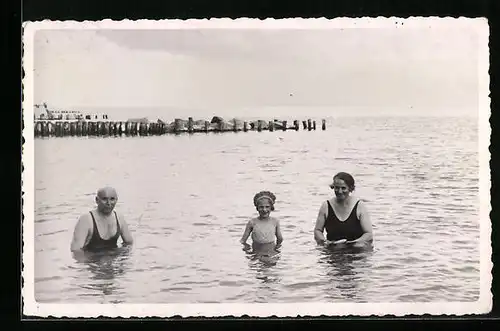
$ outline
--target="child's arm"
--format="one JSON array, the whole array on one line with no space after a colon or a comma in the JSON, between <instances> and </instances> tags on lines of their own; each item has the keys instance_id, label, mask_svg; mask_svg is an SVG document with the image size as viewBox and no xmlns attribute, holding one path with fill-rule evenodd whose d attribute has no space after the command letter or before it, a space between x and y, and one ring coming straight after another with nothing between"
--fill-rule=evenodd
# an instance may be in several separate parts
<instances>
[{"instance_id":1,"label":"child's arm","mask_svg":"<svg viewBox=\"0 0 500 331\"><path fill-rule=\"evenodd\" d=\"M278 219L276 222L276 230L277 246L279 247L283 241L283 237L281 232L280 223Z\"/></svg>"},{"instance_id":2,"label":"child's arm","mask_svg":"<svg viewBox=\"0 0 500 331\"><path fill-rule=\"evenodd\" d=\"M246 244L246 242L252 231L252 221L250 220L247 224L245 228L245 230L242 237L240 241L241 244Z\"/></svg>"}]
</instances>

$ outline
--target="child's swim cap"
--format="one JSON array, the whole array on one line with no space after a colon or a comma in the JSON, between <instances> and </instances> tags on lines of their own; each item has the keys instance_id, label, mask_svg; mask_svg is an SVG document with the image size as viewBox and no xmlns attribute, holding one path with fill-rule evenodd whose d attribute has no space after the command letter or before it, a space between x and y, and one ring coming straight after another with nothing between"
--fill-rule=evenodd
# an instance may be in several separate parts
<instances>
[{"instance_id":1,"label":"child's swim cap","mask_svg":"<svg viewBox=\"0 0 500 331\"><path fill-rule=\"evenodd\" d=\"M264 198L268 199L271 203L272 207L272 210L274 210L274 204L276 200L276 197L272 192L268 191L261 191L254 196L254 203L255 207L257 207L258 201Z\"/></svg>"}]
</instances>

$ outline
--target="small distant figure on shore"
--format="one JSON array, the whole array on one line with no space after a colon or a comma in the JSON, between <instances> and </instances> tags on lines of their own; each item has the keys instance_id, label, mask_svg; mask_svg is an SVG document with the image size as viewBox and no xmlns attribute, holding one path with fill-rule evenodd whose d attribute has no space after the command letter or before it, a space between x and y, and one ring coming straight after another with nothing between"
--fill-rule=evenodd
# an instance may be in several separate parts
<instances>
[{"instance_id":1,"label":"small distant figure on shore","mask_svg":"<svg viewBox=\"0 0 500 331\"><path fill-rule=\"evenodd\" d=\"M96 208L82 215L79 219L75 227L71 244L71 251L74 253L90 251L91 252L99 252L109 250L117 247L117 241L121 236L124 246L133 244L133 239L123 215L119 214L114 210L118 199L117 193L115 189L111 187L105 187L98 190L95 200L97 205Z\"/></svg>"},{"instance_id":2,"label":"small distant figure on shore","mask_svg":"<svg viewBox=\"0 0 500 331\"><path fill-rule=\"evenodd\" d=\"M337 247L347 246L360 247L364 247L371 244L373 240L372 231L372 226L369 213L364 203L359 199L352 196L351 194L355 189L355 183L354 179L350 174L343 172L339 172L333 178L333 182L329 187L334 190L335 196L323 203L319 211L314 231L314 238L318 244L328 246L333 245ZM323 232L326 228L326 240Z\"/></svg>"},{"instance_id":3,"label":"small distant figure on shore","mask_svg":"<svg viewBox=\"0 0 500 331\"><path fill-rule=\"evenodd\" d=\"M268 251L269 247L275 250L280 248L283 241L279 220L269 215L274 210L274 206L276 199L275 195L271 192L267 191L261 191L254 196L254 205L259 214L259 216L249 220L247 224L240 242L242 244L246 247L248 247L247 240L251 234L252 240L252 246L255 251Z\"/></svg>"}]
</instances>

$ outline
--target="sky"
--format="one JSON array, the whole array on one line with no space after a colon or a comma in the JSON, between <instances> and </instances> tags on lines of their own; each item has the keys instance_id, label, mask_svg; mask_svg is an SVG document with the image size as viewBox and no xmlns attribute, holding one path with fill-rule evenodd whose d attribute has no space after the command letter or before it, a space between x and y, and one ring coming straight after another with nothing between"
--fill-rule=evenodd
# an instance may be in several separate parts
<instances>
[{"instance_id":1,"label":"sky","mask_svg":"<svg viewBox=\"0 0 500 331\"><path fill-rule=\"evenodd\" d=\"M312 114L339 116L344 115L426 115L435 112L446 115L474 115L477 111L478 87L478 68L477 35L473 29L457 28L370 29L366 28L313 30L299 29L266 30L262 29L117 30L41 30L36 32L34 42L34 102L47 104L56 109L81 110L103 110L112 116L125 115L129 117L210 116L215 114L223 116L266 115L272 113L290 115Z\"/></svg>"}]
</instances>

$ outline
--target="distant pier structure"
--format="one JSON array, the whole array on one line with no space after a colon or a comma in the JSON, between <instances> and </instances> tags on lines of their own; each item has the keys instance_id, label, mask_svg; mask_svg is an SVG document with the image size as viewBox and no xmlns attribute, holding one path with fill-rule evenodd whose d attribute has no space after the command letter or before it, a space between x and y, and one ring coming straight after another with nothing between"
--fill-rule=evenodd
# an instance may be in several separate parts
<instances>
[{"instance_id":1,"label":"distant pier structure","mask_svg":"<svg viewBox=\"0 0 500 331\"><path fill-rule=\"evenodd\" d=\"M218 133L230 132L267 131L288 131L286 130L299 131L301 128L301 121L298 120L288 121L275 120L271 121L262 120L248 121L244 121L236 119L225 120L219 116L214 116L211 121L203 120L194 120L191 116L187 119L176 119L169 123L158 120L155 122L150 122L146 119L135 119L124 121L120 121L104 120L106 121L81 119L72 121L68 120L57 120L35 119L34 126L34 131L35 137L60 137L97 136L101 137L112 136L148 136L168 134L195 133L207 133L211 132ZM302 126L303 130L312 131L316 130L316 120L308 119L302 121ZM321 119L321 129L326 131L326 119Z\"/></svg>"}]
</instances>

